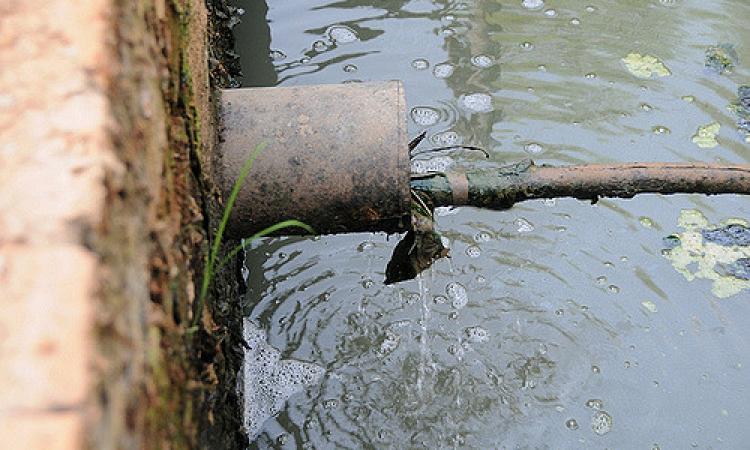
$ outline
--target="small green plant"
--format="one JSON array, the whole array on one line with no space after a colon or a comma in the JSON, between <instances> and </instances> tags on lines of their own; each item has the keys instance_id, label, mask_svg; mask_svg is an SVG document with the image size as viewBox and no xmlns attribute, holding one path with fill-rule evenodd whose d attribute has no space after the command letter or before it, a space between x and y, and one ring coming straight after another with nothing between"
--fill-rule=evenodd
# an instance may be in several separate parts
<instances>
[{"instance_id":1,"label":"small green plant","mask_svg":"<svg viewBox=\"0 0 750 450\"><path fill-rule=\"evenodd\" d=\"M292 227L301 228L310 233L315 234L314 230L309 226L297 220L286 220L270 226L249 237L230 251L228 255L216 263L224 232L233 207L241 187L249 173L256 158L267 147L267 142L263 142L257 145L243 166L237 179L234 184L224 209L222 217L212 243L202 280L200 293L194 314L193 327L197 326L200 319L207 294L214 274L238 253L250 245L256 240L282 229Z\"/></svg>"}]
</instances>

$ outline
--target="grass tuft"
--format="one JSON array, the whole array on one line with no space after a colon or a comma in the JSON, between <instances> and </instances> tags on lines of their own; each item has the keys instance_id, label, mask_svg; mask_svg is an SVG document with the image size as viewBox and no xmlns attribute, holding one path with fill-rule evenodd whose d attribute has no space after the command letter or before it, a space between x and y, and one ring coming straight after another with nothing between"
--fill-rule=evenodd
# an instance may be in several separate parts
<instances>
[{"instance_id":1,"label":"grass tuft","mask_svg":"<svg viewBox=\"0 0 750 450\"><path fill-rule=\"evenodd\" d=\"M224 232L233 207L240 190L256 159L267 145L265 141L257 145L243 166L237 179L234 184L224 209L222 217L212 243L203 277L199 298L195 310L193 322L194 328L199 323L206 297L214 274L239 252L250 245L254 241L284 228L295 227L301 228L311 234L315 234L314 230L309 226L297 220L286 220L270 226L253 235L234 248L216 265L216 261L223 237Z\"/></svg>"}]
</instances>

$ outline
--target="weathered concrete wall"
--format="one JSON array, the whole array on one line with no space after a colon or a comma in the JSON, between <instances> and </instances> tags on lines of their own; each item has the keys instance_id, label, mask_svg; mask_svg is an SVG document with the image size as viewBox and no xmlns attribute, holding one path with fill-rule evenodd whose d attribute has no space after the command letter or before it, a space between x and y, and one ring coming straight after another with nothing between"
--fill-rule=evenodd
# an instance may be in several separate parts
<instances>
[{"instance_id":1,"label":"weathered concrete wall","mask_svg":"<svg viewBox=\"0 0 750 450\"><path fill-rule=\"evenodd\" d=\"M239 307L229 303L210 303L197 327L190 327L209 234L219 203L209 177L214 136L208 42L223 35L202 0L0 0L0 329L0 448L175 448L240 446L239 417L234 390L234 378L241 350L233 321ZM228 299L237 295L232 272L219 275L223 298ZM215 55L213 71L220 76L225 72L221 58ZM227 9L218 0L208 7Z\"/></svg>"}]
</instances>

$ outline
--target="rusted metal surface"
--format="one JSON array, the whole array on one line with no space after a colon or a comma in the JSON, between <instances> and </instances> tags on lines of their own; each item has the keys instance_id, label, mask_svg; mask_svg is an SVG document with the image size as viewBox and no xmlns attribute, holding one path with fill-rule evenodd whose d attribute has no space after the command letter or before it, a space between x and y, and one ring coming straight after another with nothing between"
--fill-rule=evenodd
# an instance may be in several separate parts
<instances>
[{"instance_id":1,"label":"rusted metal surface","mask_svg":"<svg viewBox=\"0 0 750 450\"><path fill-rule=\"evenodd\" d=\"M222 184L226 199L248 156L263 141L269 144L258 157L236 200L227 230L228 236L236 238L246 237L265 227L286 219L298 219L310 225L319 233L337 233L363 231L404 232L409 226L410 201L409 186L409 163L404 92L400 82L238 89L222 90L221 95L221 139L219 152ZM284 232L301 232L297 228Z\"/></svg>"},{"instance_id":2,"label":"rusted metal surface","mask_svg":"<svg viewBox=\"0 0 750 450\"><path fill-rule=\"evenodd\" d=\"M595 201L601 197L629 198L641 193L674 194L679 193L726 194L750 194L750 165L729 165L694 163L629 163L606 165L598 164L566 167L538 166L528 160L500 169L487 169L468 171L464 174L437 174L431 177L424 177L412 179L412 188L428 197L434 206L463 205L497 209L506 209L521 201L532 199L566 197ZM454 184L462 185L469 184L469 196L455 194L464 188L456 188Z\"/></svg>"}]
</instances>

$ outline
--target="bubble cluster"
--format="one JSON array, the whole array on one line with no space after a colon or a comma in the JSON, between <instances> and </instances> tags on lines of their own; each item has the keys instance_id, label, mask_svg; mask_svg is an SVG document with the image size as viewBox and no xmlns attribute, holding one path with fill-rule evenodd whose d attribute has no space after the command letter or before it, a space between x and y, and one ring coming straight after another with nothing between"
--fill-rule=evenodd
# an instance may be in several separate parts
<instances>
[{"instance_id":1,"label":"bubble cluster","mask_svg":"<svg viewBox=\"0 0 750 450\"><path fill-rule=\"evenodd\" d=\"M447 297L451 300L451 304L454 308L459 309L464 307L468 302L468 295L464 286L457 282L450 282L446 287L446 293Z\"/></svg>"},{"instance_id":2,"label":"bubble cluster","mask_svg":"<svg viewBox=\"0 0 750 450\"><path fill-rule=\"evenodd\" d=\"M261 431L263 423L269 418L279 413L283 408L287 400L293 395L318 382L326 369L314 364L293 360L282 360L280 352L267 344L264 331L247 319L244 322L243 333L247 346L244 350L244 359L242 373L239 382L244 394L244 401L243 422L246 433L252 439Z\"/></svg>"},{"instance_id":3,"label":"bubble cluster","mask_svg":"<svg viewBox=\"0 0 750 450\"><path fill-rule=\"evenodd\" d=\"M531 222L524 218L517 218L514 222L516 229L519 233L528 233L534 231L535 227Z\"/></svg>"},{"instance_id":4,"label":"bubble cluster","mask_svg":"<svg viewBox=\"0 0 750 450\"><path fill-rule=\"evenodd\" d=\"M537 143L531 142L533 143L529 143L524 146L524 151L527 153L536 155L537 154L541 154L544 150L543 146Z\"/></svg>"},{"instance_id":5,"label":"bubble cluster","mask_svg":"<svg viewBox=\"0 0 750 450\"><path fill-rule=\"evenodd\" d=\"M492 102L492 98L490 95L482 93L475 93L462 96L460 100L461 105L467 110L471 112L484 113L489 112L493 110Z\"/></svg>"},{"instance_id":6,"label":"bubble cluster","mask_svg":"<svg viewBox=\"0 0 750 450\"><path fill-rule=\"evenodd\" d=\"M477 258L482 255L481 254L481 250L478 246L474 245L468 246L465 252L468 257L473 258Z\"/></svg>"},{"instance_id":7,"label":"bubble cluster","mask_svg":"<svg viewBox=\"0 0 750 450\"><path fill-rule=\"evenodd\" d=\"M450 77L454 72L455 68L453 64L449 63L441 63L435 65L433 69L433 74L436 78L443 79Z\"/></svg>"},{"instance_id":8,"label":"bubble cluster","mask_svg":"<svg viewBox=\"0 0 750 450\"><path fill-rule=\"evenodd\" d=\"M494 59L490 56L483 54L472 56L470 60L472 65L479 68L486 68L491 67L494 63Z\"/></svg>"},{"instance_id":9,"label":"bubble cluster","mask_svg":"<svg viewBox=\"0 0 750 450\"><path fill-rule=\"evenodd\" d=\"M428 159L416 159L411 162L411 172L417 174L422 174L434 172L445 172L455 164L455 161L450 156L438 156Z\"/></svg>"},{"instance_id":10,"label":"bubble cluster","mask_svg":"<svg viewBox=\"0 0 750 450\"><path fill-rule=\"evenodd\" d=\"M489 334L487 330L479 326L472 326L474 327L469 327L464 330L464 333L467 341L471 343L481 343L486 342L489 338Z\"/></svg>"},{"instance_id":11,"label":"bubble cluster","mask_svg":"<svg viewBox=\"0 0 750 450\"><path fill-rule=\"evenodd\" d=\"M438 110L434 108L430 107L422 106L418 106L411 109L410 114L411 119L417 124L423 126L430 126L436 124L440 119L440 114Z\"/></svg>"},{"instance_id":12,"label":"bubble cluster","mask_svg":"<svg viewBox=\"0 0 750 450\"><path fill-rule=\"evenodd\" d=\"M424 70L428 69L430 65L428 61L427 60L422 58L414 59L411 63L412 67L417 70Z\"/></svg>"},{"instance_id":13,"label":"bubble cluster","mask_svg":"<svg viewBox=\"0 0 750 450\"><path fill-rule=\"evenodd\" d=\"M451 146L455 145L460 144L460 139L458 134L454 131L445 131L443 132L437 133L430 138L433 143L439 146Z\"/></svg>"},{"instance_id":14,"label":"bubble cluster","mask_svg":"<svg viewBox=\"0 0 750 450\"><path fill-rule=\"evenodd\" d=\"M544 0L523 0L522 3L523 8L530 10L539 10L543 8L545 4Z\"/></svg>"},{"instance_id":15,"label":"bubble cluster","mask_svg":"<svg viewBox=\"0 0 750 450\"><path fill-rule=\"evenodd\" d=\"M613 420L611 416L605 411L599 409L593 416L591 421L591 425L592 429L596 434L601 435L606 434L611 431Z\"/></svg>"}]
</instances>

